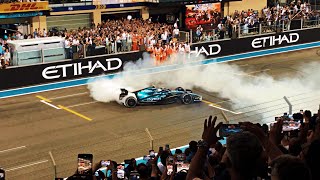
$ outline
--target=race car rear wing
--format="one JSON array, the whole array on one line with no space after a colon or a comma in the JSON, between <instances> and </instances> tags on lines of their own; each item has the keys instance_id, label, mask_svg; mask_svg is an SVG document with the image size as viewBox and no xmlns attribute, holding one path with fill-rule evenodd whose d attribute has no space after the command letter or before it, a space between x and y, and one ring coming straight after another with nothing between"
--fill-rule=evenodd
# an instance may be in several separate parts
<instances>
[{"instance_id":1,"label":"race car rear wing","mask_svg":"<svg viewBox=\"0 0 320 180\"><path fill-rule=\"evenodd\" d=\"M123 98L128 95L128 90L124 89L120 89L121 91L120 96L119 94L119 99L122 100L122 98Z\"/></svg>"}]
</instances>

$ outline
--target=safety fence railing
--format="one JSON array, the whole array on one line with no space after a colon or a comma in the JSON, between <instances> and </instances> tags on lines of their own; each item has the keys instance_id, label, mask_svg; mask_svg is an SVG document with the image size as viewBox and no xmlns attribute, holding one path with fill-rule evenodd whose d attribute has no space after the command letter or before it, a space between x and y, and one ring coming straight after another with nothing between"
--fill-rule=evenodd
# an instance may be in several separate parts
<instances>
[{"instance_id":1,"label":"safety fence railing","mask_svg":"<svg viewBox=\"0 0 320 180\"><path fill-rule=\"evenodd\" d=\"M192 37L190 38L191 42L190 43L207 42L214 41L220 39L225 39L225 36L222 36L217 33L220 32L215 29L210 29L208 30L203 30L202 32L191 30L190 29L190 34L192 34Z\"/></svg>"},{"instance_id":2,"label":"safety fence railing","mask_svg":"<svg viewBox=\"0 0 320 180\"><path fill-rule=\"evenodd\" d=\"M291 30L318 27L320 27L320 22L319 17L318 19L306 20L302 19L294 20L288 21L290 20L286 20L275 22L268 22L256 23L251 25L247 24L242 25L238 25L231 27L226 27L221 30L218 28L202 30L201 32L197 30L190 30L190 35L193 37L190 37L191 43L197 43L202 42L215 41L221 39L228 39L233 38L231 39L239 38L248 37L256 35L261 35L271 33L279 33Z\"/></svg>"},{"instance_id":3,"label":"safety fence railing","mask_svg":"<svg viewBox=\"0 0 320 180\"><path fill-rule=\"evenodd\" d=\"M310 20L307 20L303 21L302 27L305 28L319 27L320 25L320 19L314 19Z\"/></svg>"}]
</instances>

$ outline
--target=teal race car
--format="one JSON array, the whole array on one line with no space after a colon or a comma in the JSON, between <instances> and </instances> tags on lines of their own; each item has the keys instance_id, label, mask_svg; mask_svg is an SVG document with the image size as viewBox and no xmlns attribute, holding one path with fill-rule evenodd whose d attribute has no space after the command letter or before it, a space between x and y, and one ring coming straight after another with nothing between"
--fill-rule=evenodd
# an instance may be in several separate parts
<instances>
[{"instance_id":1,"label":"teal race car","mask_svg":"<svg viewBox=\"0 0 320 180\"><path fill-rule=\"evenodd\" d=\"M179 102L183 104L191 104L197 102L201 102L202 100L202 96L194 93L190 90L179 87L173 90L168 89L164 88L157 88L153 86L152 87L148 87L137 91L131 92L125 89L121 89L121 92L117 101L120 104L124 105L125 107L132 108L138 105L152 105L167 104L178 103Z\"/></svg>"}]
</instances>

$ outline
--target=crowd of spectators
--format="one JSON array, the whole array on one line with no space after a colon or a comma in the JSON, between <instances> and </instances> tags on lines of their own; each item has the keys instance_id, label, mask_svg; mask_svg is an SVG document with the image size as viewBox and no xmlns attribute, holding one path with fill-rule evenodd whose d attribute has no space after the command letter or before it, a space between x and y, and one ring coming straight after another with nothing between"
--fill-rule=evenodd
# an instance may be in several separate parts
<instances>
[{"instance_id":1,"label":"crowd of spectators","mask_svg":"<svg viewBox=\"0 0 320 180\"><path fill-rule=\"evenodd\" d=\"M10 55L9 47L6 41L1 39L0 40L0 69L4 69L8 66L10 65L11 53Z\"/></svg>"},{"instance_id":2,"label":"crowd of spectators","mask_svg":"<svg viewBox=\"0 0 320 180\"><path fill-rule=\"evenodd\" d=\"M108 20L96 25L92 24L91 28L80 28L77 30L63 32L62 36L65 37L65 46L66 50L67 58L72 58L74 52L79 52L79 57L83 56L84 52L84 44L87 48L87 52L89 56L93 53L93 49L97 47L104 47L107 54L140 50L144 50L155 47L167 45L171 44L178 41L179 34L179 30L176 24L172 25L151 22L151 20L131 19L124 19L120 20ZM76 50L74 49L76 46Z\"/></svg>"},{"instance_id":3,"label":"crowd of spectators","mask_svg":"<svg viewBox=\"0 0 320 180\"><path fill-rule=\"evenodd\" d=\"M311 9L311 5L307 2L301 3L301 1L292 1L291 3L284 5L276 4L275 6L263 8L261 11L251 9L239 11L237 10L232 14L221 19L217 27L213 30L208 31L204 30L201 26L197 28L196 33L196 41L211 41L217 39L224 39L226 34L230 39L234 35L238 33L240 26L240 34L245 35L259 32L260 25L261 23L261 32L276 32L277 27L283 28L290 29L290 22L293 20L298 20L303 19L304 21L309 23L309 25L316 24L315 20L319 20L319 13ZM301 23L298 24L301 25Z\"/></svg>"},{"instance_id":4,"label":"crowd of spectators","mask_svg":"<svg viewBox=\"0 0 320 180\"><path fill-rule=\"evenodd\" d=\"M171 25L162 23L152 22L151 19L146 20L138 19L132 19L129 15L127 19L115 20L108 20L96 25L93 22L90 27L85 27L67 31L66 29L62 30L51 29L48 31L45 29L35 29L31 34L22 34L18 32L6 35L5 40L26 39L53 36L60 36L65 38L65 49L66 59L75 59L95 55L98 48L100 53L107 54L140 50L142 51L147 50L156 59L160 61L165 59L175 52L190 52L190 45L186 42L187 38L181 38L181 33L177 24ZM226 35L230 38L234 38L238 37L239 27L242 35L258 32L261 24L263 28L259 31L265 32L272 31L276 31L276 26L284 23L288 29L290 20L298 19L302 18L309 21L319 20L319 14L311 10L310 4L298 2L296 3L292 2L289 4L282 6L278 4L272 7L265 7L261 12L251 9L240 11L236 11L229 16L223 18L216 16L221 20L217 20L218 24L214 26L214 29L205 29L200 25L194 31L192 42L207 41L212 41L218 39L224 39ZM10 65L10 60L8 60L8 52L10 55L10 49L5 56L6 49L0 50L0 54L4 61L3 67ZM6 43L0 39L2 46Z\"/></svg>"},{"instance_id":5,"label":"crowd of spectators","mask_svg":"<svg viewBox=\"0 0 320 180\"><path fill-rule=\"evenodd\" d=\"M19 32L15 32L9 35L5 35L4 40L0 39L1 43L4 45L9 40L19 40L55 36L59 36L65 38L65 49L66 59L72 59L81 58L85 56L90 56L95 55L97 49L102 49L104 55L105 54L117 53L141 50L146 50L154 57L159 60L163 60L175 52L189 52L190 46L184 42L179 42L180 31L176 23L173 25L152 22L151 19L146 20L138 19L122 19L120 20L108 20L96 25L92 23L91 27L86 27L68 31L66 29L62 30L57 30L35 29L31 34L23 34ZM3 53L10 47L6 47L0 55L4 57L11 57ZM11 61L7 59L7 67ZM10 53L10 49L9 51L6 53Z\"/></svg>"},{"instance_id":6,"label":"crowd of spectators","mask_svg":"<svg viewBox=\"0 0 320 180\"><path fill-rule=\"evenodd\" d=\"M312 115L311 111L308 110L297 113L292 116L285 115L278 118L275 123L269 126L265 124L262 125L245 122L233 125L220 123L216 123L217 117L210 117L204 121L204 127L201 141L191 141L188 148L184 150L176 149L173 154L166 144L165 148L160 147L158 152L144 157L145 162L139 163L134 159L125 160L123 165L111 160L107 161L102 161L94 165L93 178L99 180L103 180L110 179L114 180L123 179L157 179L184 180L184 179L231 180L320 180L320 174L318 171L320 160L320 108L317 114ZM221 127L226 127L230 129L235 128L227 134L221 132ZM73 175L68 179L78 179L78 175ZM220 139L226 139L225 144L221 143ZM295 128L290 124L294 124Z\"/></svg>"}]
</instances>

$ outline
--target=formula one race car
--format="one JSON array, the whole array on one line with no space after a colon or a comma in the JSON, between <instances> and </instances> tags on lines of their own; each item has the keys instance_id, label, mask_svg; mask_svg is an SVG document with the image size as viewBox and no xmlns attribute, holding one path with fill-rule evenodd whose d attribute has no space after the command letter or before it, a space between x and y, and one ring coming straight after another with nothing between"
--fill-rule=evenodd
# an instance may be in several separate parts
<instances>
[{"instance_id":1,"label":"formula one race car","mask_svg":"<svg viewBox=\"0 0 320 180\"><path fill-rule=\"evenodd\" d=\"M183 88L179 87L174 90L167 89L163 88L157 88L153 86L151 87L145 88L137 91L131 92L125 89L121 89L121 93L119 97L118 103L123 105L129 108L133 108L137 105L149 104L153 105L158 104L169 104L173 103L180 102L184 104L190 104L196 102L201 102L202 100L202 96L195 94L190 90L186 89L185 91Z\"/></svg>"}]
</instances>

